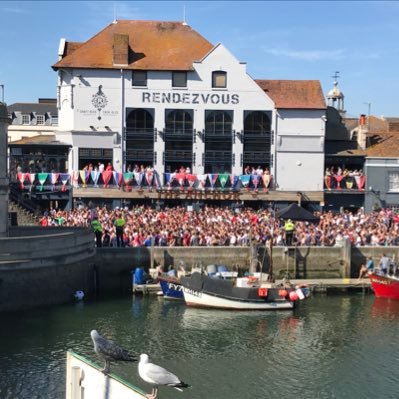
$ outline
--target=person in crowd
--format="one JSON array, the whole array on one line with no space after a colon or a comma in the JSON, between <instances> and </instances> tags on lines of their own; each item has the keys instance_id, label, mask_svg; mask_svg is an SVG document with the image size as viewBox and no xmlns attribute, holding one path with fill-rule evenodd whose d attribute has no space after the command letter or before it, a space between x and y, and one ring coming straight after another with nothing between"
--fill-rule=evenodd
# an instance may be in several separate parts
<instances>
[{"instance_id":1,"label":"person in crowd","mask_svg":"<svg viewBox=\"0 0 399 399\"><path fill-rule=\"evenodd\" d=\"M96 216L95 215L91 223L91 226L94 232L96 239L96 246L98 247L102 247L102 226L100 222L98 221L98 217Z\"/></svg>"},{"instance_id":2,"label":"person in crowd","mask_svg":"<svg viewBox=\"0 0 399 399\"><path fill-rule=\"evenodd\" d=\"M285 234L286 245L289 246L293 245L292 244L295 226L291 219L288 219L285 224L284 226Z\"/></svg>"},{"instance_id":3,"label":"person in crowd","mask_svg":"<svg viewBox=\"0 0 399 399\"><path fill-rule=\"evenodd\" d=\"M114 223L116 232L116 239L117 247L124 247L125 245L124 240L124 236L123 238L124 232L125 220L122 214L122 212L119 212L116 214L116 218Z\"/></svg>"}]
</instances>

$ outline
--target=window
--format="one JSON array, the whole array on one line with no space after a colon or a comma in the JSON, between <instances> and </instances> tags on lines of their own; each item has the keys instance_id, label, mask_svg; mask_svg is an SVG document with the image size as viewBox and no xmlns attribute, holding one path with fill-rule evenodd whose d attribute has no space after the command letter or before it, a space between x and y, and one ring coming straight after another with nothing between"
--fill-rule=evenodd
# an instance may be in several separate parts
<instances>
[{"instance_id":1,"label":"window","mask_svg":"<svg viewBox=\"0 0 399 399\"><path fill-rule=\"evenodd\" d=\"M227 73L223 71L213 71L212 74L212 87L215 88L226 88L227 86Z\"/></svg>"},{"instance_id":2,"label":"window","mask_svg":"<svg viewBox=\"0 0 399 399\"><path fill-rule=\"evenodd\" d=\"M399 192L399 172L390 172L389 175L389 191L392 191Z\"/></svg>"},{"instance_id":3,"label":"window","mask_svg":"<svg viewBox=\"0 0 399 399\"><path fill-rule=\"evenodd\" d=\"M37 125L44 125L45 121L44 115L37 115L36 117L36 121Z\"/></svg>"},{"instance_id":4,"label":"window","mask_svg":"<svg viewBox=\"0 0 399 399\"><path fill-rule=\"evenodd\" d=\"M175 87L187 87L187 73L185 72L172 72L172 86Z\"/></svg>"},{"instance_id":5,"label":"window","mask_svg":"<svg viewBox=\"0 0 399 399\"><path fill-rule=\"evenodd\" d=\"M30 125L30 115L28 114L22 114L22 124L25 125Z\"/></svg>"},{"instance_id":6,"label":"window","mask_svg":"<svg viewBox=\"0 0 399 399\"><path fill-rule=\"evenodd\" d=\"M143 87L147 86L147 72L145 71L133 71L132 74L132 86L138 86Z\"/></svg>"}]
</instances>

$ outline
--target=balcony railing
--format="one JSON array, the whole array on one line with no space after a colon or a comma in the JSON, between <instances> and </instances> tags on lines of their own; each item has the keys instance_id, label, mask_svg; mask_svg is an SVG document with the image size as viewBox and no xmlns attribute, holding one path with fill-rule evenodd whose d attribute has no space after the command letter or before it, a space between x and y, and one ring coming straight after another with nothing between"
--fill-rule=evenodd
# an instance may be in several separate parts
<instances>
[{"instance_id":1,"label":"balcony railing","mask_svg":"<svg viewBox=\"0 0 399 399\"><path fill-rule=\"evenodd\" d=\"M154 158L154 152L153 150L135 149L127 149L125 155L126 153L126 161L134 161L138 160L145 161L150 161L152 162Z\"/></svg>"},{"instance_id":2,"label":"balcony railing","mask_svg":"<svg viewBox=\"0 0 399 399\"><path fill-rule=\"evenodd\" d=\"M188 140L193 138L193 129L165 129L164 131L164 135L165 139L183 139Z\"/></svg>"},{"instance_id":3,"label":"balcony railing","mask_svg":"<svg viewBox=\"0 0 399 399\"><path fill-rule=\"evenodd\" d=\"M208 163L232 163L232 152L230 151L206 151L205 156L205 162Z\"/></svg>"},{"instance_id":4,"label":"balcony railing","mask_svg":"<svg viewBox=\"0 0 399 399\"><path fill-rule=\"evenodd\" d=\"M193 158L193 152L191 151L177 150L166 150L165 153L165 162L172 162L170 161L177 162L187 162L191 163Z\"/></svg>"},{"instance_id":5,"label":"balcony railing","mask_svg":"<svg viewBox=\"0 0 399 399\"><path fill-rule=\"evenodd\" d=\"M260 163L265 164L263 163L269 164L270 162L270 153L263 151L253 151L249 152L244 152L243 157L243 161L244 165L249 164L256 164Z\"/></svg>"},{"instance_id":6,"label":"balcony railing","mask_svg":"<svg viewBox=\"0 0 399 399\"><path fill-rule=\"evenodd\" d=\"M126 130L126 140L144 140L142 139L149 140L149 139L153 140L155 135L155 129L151 128L152 129L146 128L131 128L127 127Z\"/></svg>"},{"instance_id":7,"label":"balcony railing","mask_svg":"<svg viewBox=\"0 0 399 399\"><path fill-rule=\"evenodd\" d=\"M245 130L243 133L243 137L244 141L248 140L253 141L259 140L263 142L265 142L265 141L270 143L271 133L272 132L263 131L259 131Z\"/></svg>"},{"instance_id":8,"label":"balcony railing","mask_svg":"<svg viewBox=\"0 0 399 399\"><path fill-rule=\"evenodd\" d=\"M222 131L214 131L206 130L205 133L205 140L210 139L222 139L226 140L228 139L232 139L233 135L233 131L232 130Z\"/></svg>"}]
</instances>

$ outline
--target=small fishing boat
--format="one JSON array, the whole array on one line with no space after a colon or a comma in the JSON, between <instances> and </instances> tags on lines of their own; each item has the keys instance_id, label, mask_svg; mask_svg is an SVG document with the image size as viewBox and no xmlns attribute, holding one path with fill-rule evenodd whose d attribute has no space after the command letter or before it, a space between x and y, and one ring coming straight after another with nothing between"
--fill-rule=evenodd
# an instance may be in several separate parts
<instances>
[{"instance_id":1,"label":"small fishing boat","mask_svg":"<svg viewBox=\"0 0 399 399\"><path fill-rule=\"evenodd\" d=\"M397 273L388 275L382 273L376 272L372 272L374 273L369 273L369 276L375 296L378 298L389 298L399 300L399 277L395 274Z\"/></svg>"},{"instance_id":2,"label":"small fishing boat","mask_svg":"<svg viewBox=\"0 0 399 399\"><path fill-rule=\"evenodd\" d=\"M183 290L182 287L180 279L175 277L171 277L163 276L165 277L160 277L158 278L159 282L163 295L164 298L167 299L184 300Z\"/></svg>"},{"instance_id":3,"label":"small fishing boat","mask_svg":"<svg viewBox=\"0 0 399 399\"><path fill-rule=\"evenodd\" d=\"M232 279L225 279L218 276L213 277L199 273L194 273L190 276L181 278L181 283L183 287L184 297L187 306L236 310L274 310L293 309L297 300L303 299L309 295L309 289L306 287L293 287L289 284L279 286L269 283L264 283L254 276Z\"/></svg>"}]
</instances>

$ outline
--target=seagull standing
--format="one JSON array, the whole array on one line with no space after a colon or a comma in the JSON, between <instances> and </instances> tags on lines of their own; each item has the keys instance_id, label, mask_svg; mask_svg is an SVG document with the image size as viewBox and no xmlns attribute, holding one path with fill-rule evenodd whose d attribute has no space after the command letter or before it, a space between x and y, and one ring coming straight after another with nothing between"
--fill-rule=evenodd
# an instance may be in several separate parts
<instances>
[{"instance_id":1,"label":"seagull standing","mask_svg":"<svg viewBox=\"0 0 399 399\"><path fill-rule=\"evenodd\" d=\"M128 351L118 346L111 341L101 336L96 330L92 330L90 334L94 344L94 350L100 358L105 361L104 369L100 370L104 373L109 373L111 361L136 361L137 359L130 355Z\"/></svg>"},{"instance_id":2,"label":"seagull standing","mask_svg":"<svg viewBox=\"0 0 399 399\"><path fill-rule=\"evenodd\" d=\"M185 388L189 387L189 385L181 381L177 376L165 369L159 366L149 362L149 358L147 354L140 354L140 361L138 367L138 371L141 378L146 382L152 385L152 390L151 394L146 395L148 399L154 399L157 397L158 389L158 385L164 386L168 386L173 387L181 392L183 390L180 388Z\"/></svg>"}]
</instances>

